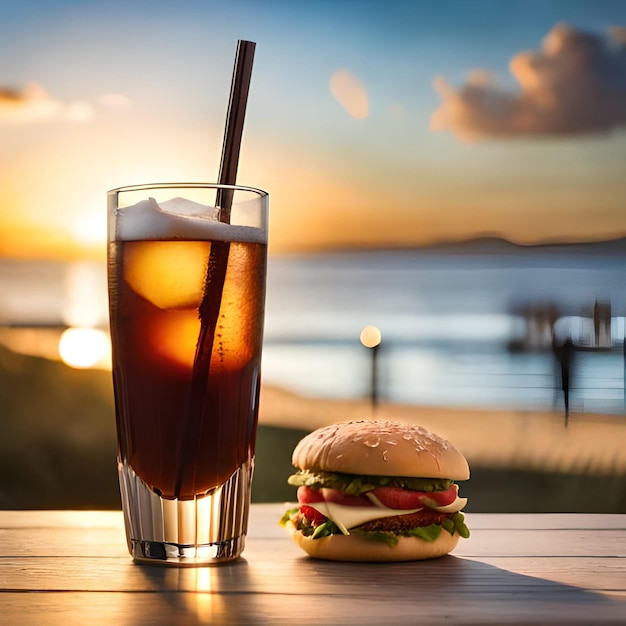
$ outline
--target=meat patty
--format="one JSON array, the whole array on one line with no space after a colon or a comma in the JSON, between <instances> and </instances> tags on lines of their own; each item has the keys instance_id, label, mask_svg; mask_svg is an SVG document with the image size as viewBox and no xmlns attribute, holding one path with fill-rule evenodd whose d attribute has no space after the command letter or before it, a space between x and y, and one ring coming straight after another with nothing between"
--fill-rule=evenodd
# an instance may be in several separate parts
<instances>
[{"instance_id":1,"label":"meat patty","mask_svg":"<svg viewBox=\"0 0 626 626\"><path fill-rule=\"evenodd\" d=\"M450 518L454 515L450 513L443 513L428 509L423 510L415 513L377 519L358 526L358 529L362 531L381 531L396 532L408 530L412 528L428 526L432 524L440 524L445 519Z\"/></svg>"}]
</instances>

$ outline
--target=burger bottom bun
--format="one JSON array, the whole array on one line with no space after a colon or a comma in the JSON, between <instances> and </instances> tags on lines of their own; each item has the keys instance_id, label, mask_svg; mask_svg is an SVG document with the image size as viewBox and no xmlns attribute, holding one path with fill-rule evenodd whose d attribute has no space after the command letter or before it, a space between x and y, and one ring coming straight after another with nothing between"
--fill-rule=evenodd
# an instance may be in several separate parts
<instances>
[{"instance_id":1,"label":"burger bottom bun","mask_svg":"<svg viewBox=\"0 0 626 626\"><path fill-rule=\"evenodd\" d=\"M456 547L460 536L456 533L452 535L443 529L437 540L429 541L415 537L408 537L400 536L397 545L391 546L382 541L371 540L357 534L347 535L333 535L318 539L314 539L304 536L301 531L293 531L293 540L312 558L339 561L364 562L394 562L420 560L438 558L446 555Z\"/></svg>"}]
</instances>

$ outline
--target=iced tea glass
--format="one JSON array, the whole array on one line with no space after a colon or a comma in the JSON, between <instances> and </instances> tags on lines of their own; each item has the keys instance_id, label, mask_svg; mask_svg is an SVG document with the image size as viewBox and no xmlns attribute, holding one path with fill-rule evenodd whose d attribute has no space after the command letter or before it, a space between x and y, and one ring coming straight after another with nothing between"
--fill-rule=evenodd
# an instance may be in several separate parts
<instances>
[{"instance_id":1,"label":"iced tea glass","mask_svg":"<svg viewBox=\"0 0 626 626\"><path fill-rule=\"evenodd\" d=\"M119 188L108 192L108 279L120 488L129 551L136 561L180 565L198 565L236 559L244 549L249 507L257 422L264 313L267 252L268 193L253 188L212 184L157 184Z\"/></svg>"}]
</instances>

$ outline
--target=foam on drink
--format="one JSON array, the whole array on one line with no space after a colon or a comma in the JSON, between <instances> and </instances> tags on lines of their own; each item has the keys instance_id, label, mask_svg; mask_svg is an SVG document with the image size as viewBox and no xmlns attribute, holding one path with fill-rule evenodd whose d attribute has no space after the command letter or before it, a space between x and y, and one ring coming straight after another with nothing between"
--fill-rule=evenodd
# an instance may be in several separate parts
<instances>
[{"instance_id":1,"label":"foam on drink","mask_svg":"<svg viewBox=\"0 0 626 626\"><path fill-rule=\"evenodd\" d=\"M189 240L202 240L237 241L255 243L267 243L267 234L263 229L252 226L229 224L218 221L219 209L207 206L182 198L175 198L158 204L155 199L149 198L131 206L118 209L116 213L116 241L128 241L145 239L158 240L182 239ZM242 203L236 208L245 223L246 216L246 203Z\"/></svg>"}]
</instances>

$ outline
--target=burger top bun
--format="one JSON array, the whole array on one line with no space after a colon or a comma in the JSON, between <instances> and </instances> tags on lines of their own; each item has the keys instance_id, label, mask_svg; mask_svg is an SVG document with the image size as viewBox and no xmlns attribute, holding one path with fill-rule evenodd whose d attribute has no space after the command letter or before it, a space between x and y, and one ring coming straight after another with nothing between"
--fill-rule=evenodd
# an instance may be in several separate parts
<instances>
[{"instance_id":1,"label":"burger top bun","mask_svg":"<svg viewBox=\"0 0 626 626\"><path fill-rule=\"evenodd\" d=\"M380 420L362 420L339 423L317 429L302 439L295 448L292 457L293 466L303 470L347 473L352 474L388 476L405 476L431 478L445 478L453 480L467 480L470 474L467 460L451 443L420 426L399 422Z\"/></svg>"},{"instance_id":2,"label":"burger top bun","mask_svg":"<svg viewBox=\"0 0 626 626\"><path fill-rule=\"evenodd\" d=\"M442 531L439 537L433 541L428 541L415 537L399 536L397 544L391 546L381 541L373 541L357 534L346 536L337 534L318 539L307 538L299 531L294 531L293 538L297 545L313 558L337 561L364 562L395 562L431 559L445 556L455 548L459 540L459 535Z\"/></svg>"}]
</instances>

